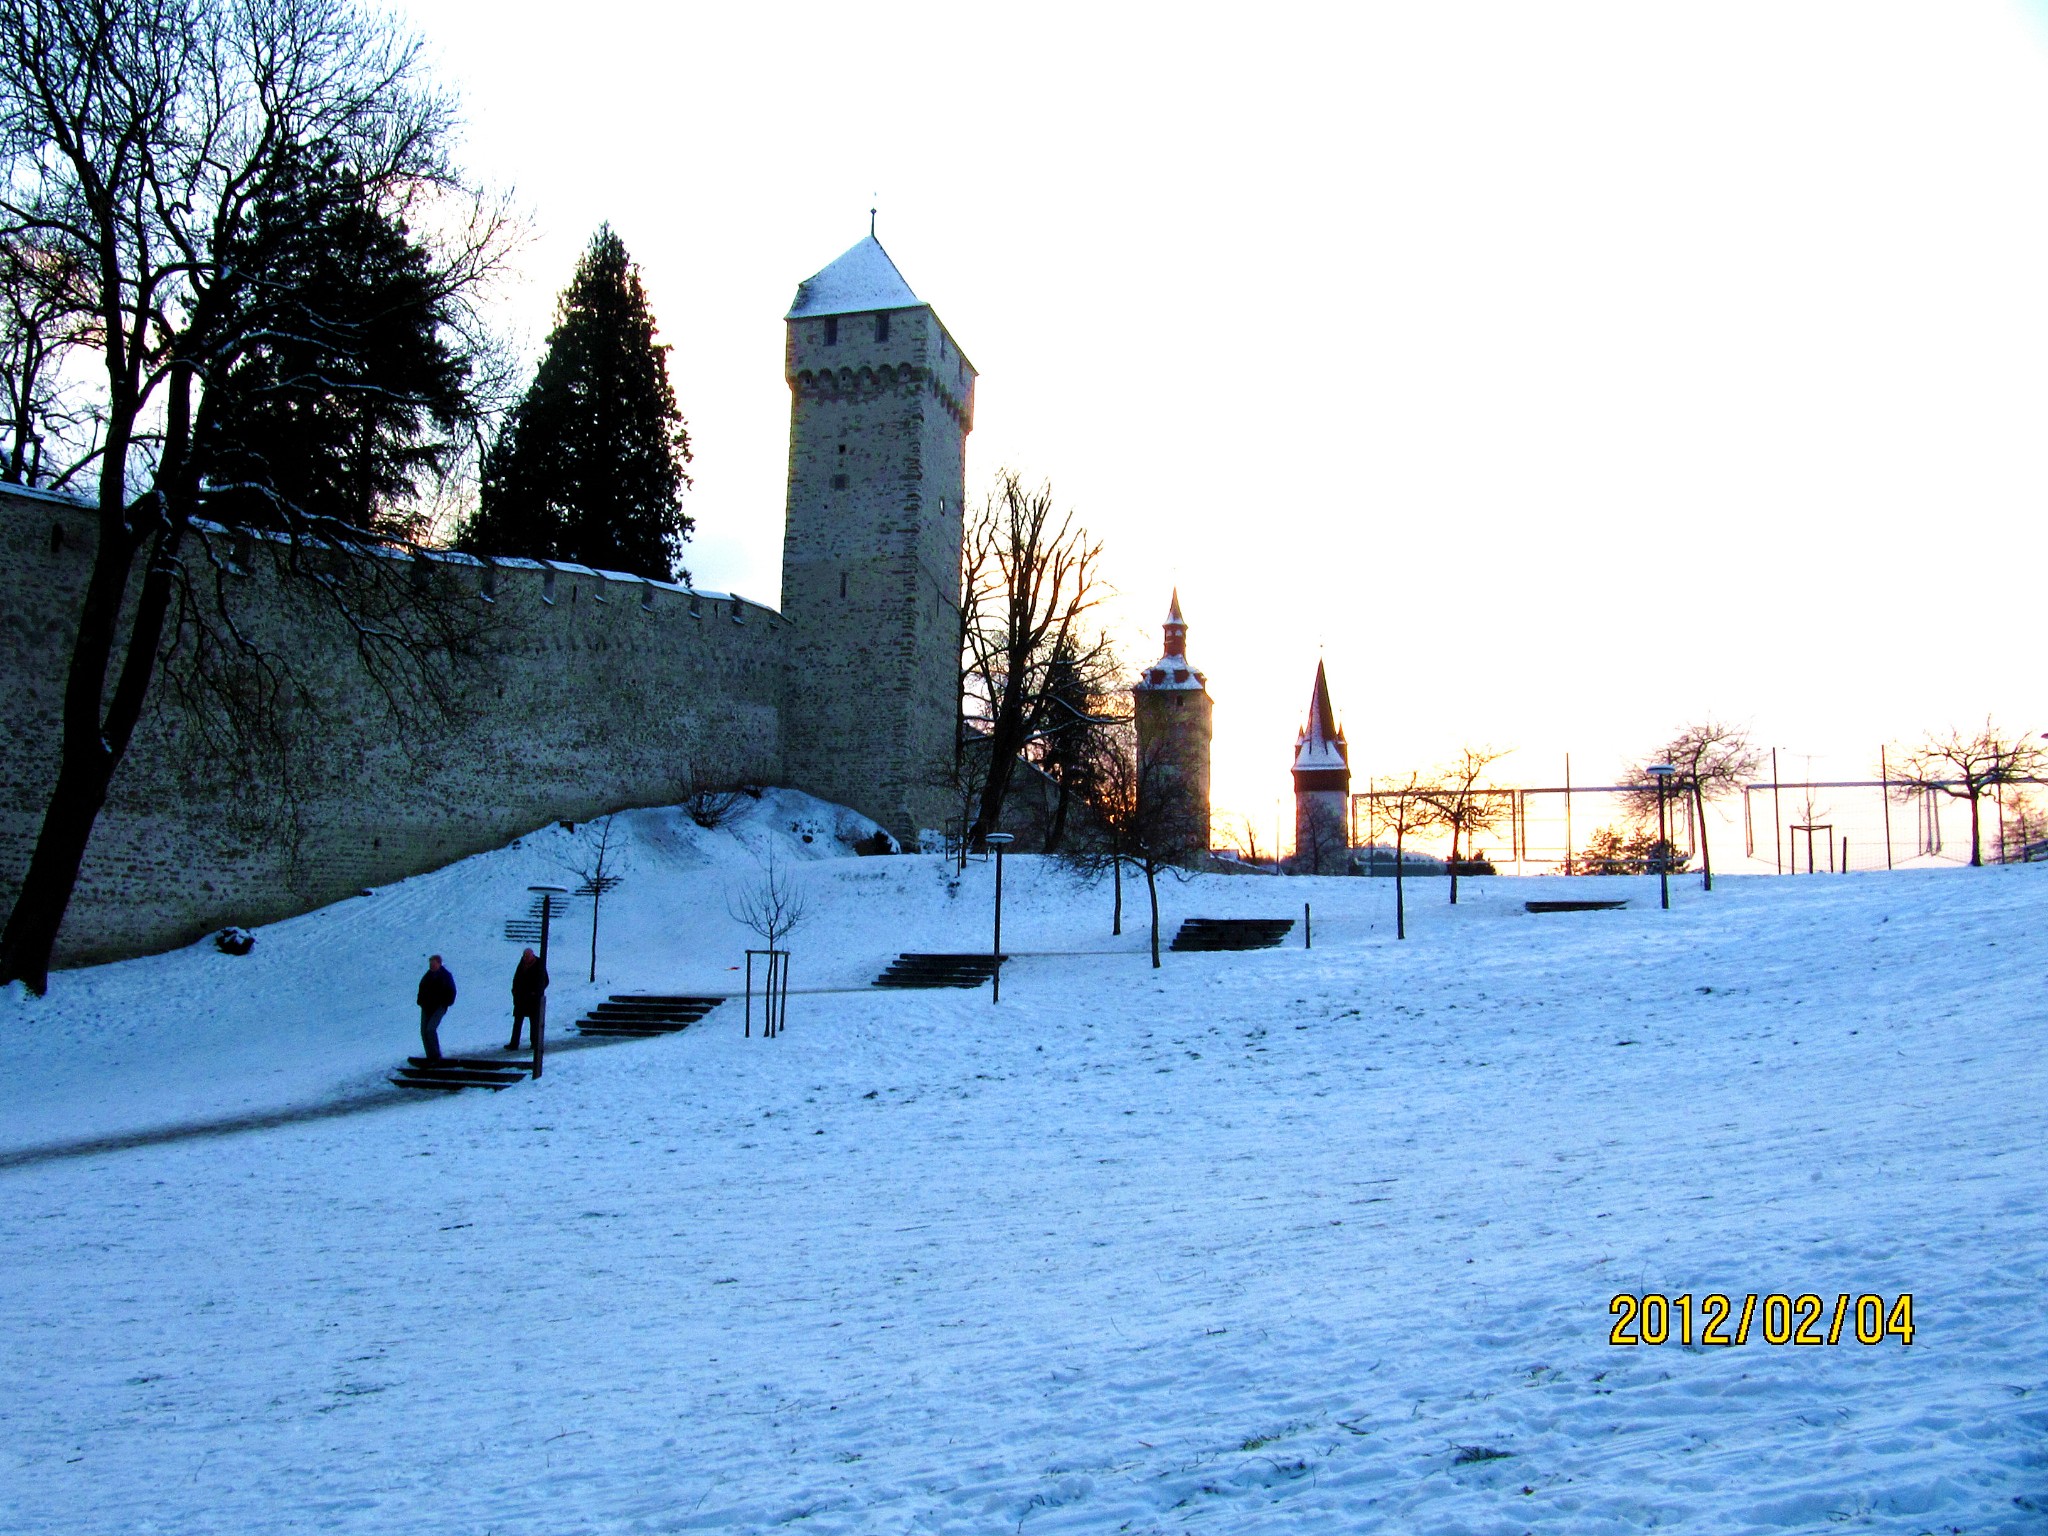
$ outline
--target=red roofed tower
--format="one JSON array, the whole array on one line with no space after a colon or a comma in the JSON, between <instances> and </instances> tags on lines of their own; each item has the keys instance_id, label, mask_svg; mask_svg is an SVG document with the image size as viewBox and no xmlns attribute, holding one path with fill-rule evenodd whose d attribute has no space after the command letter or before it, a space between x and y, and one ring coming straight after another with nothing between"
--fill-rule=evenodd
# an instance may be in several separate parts
<instances>
[{"instance_id":1,"label":"red roofed tower","mask_svg":"<svg viewBox=\"0 0 2048 1536\"><path fill-rule=\"evenodd\" d=\"M1186 654L1186 625L1175 588L1164 628L1164 654L1140 674L1132 692L1140 764L1157 762L1189 798L1188 815L1197 841L1205 848L1210 811L1210 770L1214 704L1206 691L1205 675L1191 667Z\"/></svg>"},{"instance_id":2,"label":"red roofed tower","mask_svg":"<svg viewBox=\"0 0 2048 1536\"><path fill-rule=\"evenodd\" d=\"M1319 660L1306 723L1297 738L1292 771L1296 802L1296 867L1300 873L1348 874L1348 820L1350 777L1347 741L1335 718L1323 664Z\"/></svg>"}]
</instances>

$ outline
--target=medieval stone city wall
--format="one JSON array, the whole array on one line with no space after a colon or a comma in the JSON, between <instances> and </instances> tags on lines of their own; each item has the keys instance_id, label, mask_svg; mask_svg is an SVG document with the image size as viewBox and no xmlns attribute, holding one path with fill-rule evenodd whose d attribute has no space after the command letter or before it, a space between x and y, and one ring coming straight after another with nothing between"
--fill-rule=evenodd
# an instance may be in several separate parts
<instances>
[{"instance_id":1,"label":"medieval stone city wall","mask_svg":"<svg viewBox=\"0 0 2048 1536\"><path fill-rule=\"evenodd\" d=\"M402 730L356 660L345 632L255 559L235 591L236 612L313 684L319 713L294 731L297 805L280 804L273 785L251 786L199 747L160 685L100 817L58 948L59 964L77 964L176 946L226 924L270 922L500 845L540 824L677 800L691 784L782 783L780 712L792 629L773 611L732 597L535 563L443 565L489 625L480 655L450 668L447 721L410 711ZM64 678L95 539L92 513L51 496L0 492L0 625L10 657L0 710L0 889L10 901L26 868L57 766Z\"/></svg>"}]
</instances>

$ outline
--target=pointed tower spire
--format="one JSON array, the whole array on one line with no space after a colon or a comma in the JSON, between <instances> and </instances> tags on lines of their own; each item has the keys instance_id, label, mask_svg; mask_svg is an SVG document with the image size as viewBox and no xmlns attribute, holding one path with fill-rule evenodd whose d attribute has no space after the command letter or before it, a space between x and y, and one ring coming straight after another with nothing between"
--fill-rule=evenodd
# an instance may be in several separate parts
<instances>
[{"instance_id":1,"label":"pointed tower spire","mask_svg":"<svg viewBox=\"0 0 2048 1536\"><path fill-rule=\"evenodd\" d=\"M1335 717L1324 664L1319 660L1305 724L1298 734L1294 764L1298 786L1302 774L1342 770L1348 783L1348 745Z\"/></svg>"},{"instance_id":2,"label":"pointed tower spire","mask_svg":"<svg viewBox=\"0 0 2048 1536\"><path fill-rule=\"evenodd\" d=\"M1164 625L1164 654L1169 657L1185 657L1185 643L1187 626L1180 607L1176 585L1173 591L1169 612Z\"/></svg>"},{"instance_id":3,"label":"pointed tower spire","mask_svg":"<svg viewBox=\"0 0 2048 1536\"><path fill-rule=\"evenodd\" d=\"M1319 659L1306 721L1297 737L1292 771L1296 803L1296 867L1306 873L1344 873L1347 867L1350 773L1346 738L1337 723L1323 663Z\"/></svg>"}]
</instances>

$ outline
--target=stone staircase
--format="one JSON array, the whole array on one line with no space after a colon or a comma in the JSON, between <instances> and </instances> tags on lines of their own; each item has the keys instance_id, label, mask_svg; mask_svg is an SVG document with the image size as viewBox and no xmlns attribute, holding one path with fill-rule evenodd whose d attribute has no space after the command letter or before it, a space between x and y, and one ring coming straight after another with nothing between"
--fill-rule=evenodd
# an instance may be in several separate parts
<instances>
[{"instance_id":1,"label":"stone staircase","mask_svg":"<svg viewBox=\"0 0 2048 1536\"><path fill-rule=\"evenodd\" d=\"M1170 949L1177 952L1248 951L1278 947L1295 925L1294 918L1191 918L1184 921L1171 942Z\"/></svg>"},{"instance_id":2,"label":"stone staircase","mask_svg":"<svg viewBox=\"0 0 2048 1536\"><path fill-rule=\"evenodd\" d=\"M997 968L997 957L987 952L975 953L903 953L873 983L876 987L899 989L974 988L992 979Z\"/></svg>"},{"instance_id":3,"label":"stone staircase","mask_svg":"<svg viewBox=\"0 0 2048 1536\"><path fill-rule=\"evenodd\" d=\"M531 1061L511 1057L495 1059L444 1056L436 1060L414 1055L390 1080L394 1085L407 1088L450 1092L472 1087L501 1090L523 1080L530 1075Z\"/></svg>"},{"instance_id":4,"label":"stone staircase","mask_svg":"<svg viewBox=\"0 0 2048 1536\"><path fill-rule=\"evenodd\" d=\"M724 1001L722 997L638 994L613 995L579 1020L575 1028L580 1035L619 1038L642 1038L676 1033L699 1021Z\"/></svg>"}]
</instances>

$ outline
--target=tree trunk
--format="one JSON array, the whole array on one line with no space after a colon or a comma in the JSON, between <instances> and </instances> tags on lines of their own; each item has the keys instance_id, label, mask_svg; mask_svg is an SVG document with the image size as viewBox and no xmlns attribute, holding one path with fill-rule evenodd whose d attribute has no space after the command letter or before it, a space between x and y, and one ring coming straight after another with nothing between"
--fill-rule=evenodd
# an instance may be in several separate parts
<instances>
[{"instance_id":1,"label":"tree trunk","mask_svg":"<svg viewBox=\"0 0 2048 1536\"><path fill-rule=\"evenodd\" d=\"M1156 866L1149 858L1144 867L1150 902L1150 951L1152 968L1160 968L1160 957L1159 936L1160 928L1156 881Z\"/></svg>"},{"instance_id":2,"label":"tree trunk","mask_svg":"<svg viewBox=\"0 0 2048 1536\"><path fill-rule=\"evenodd\" d=\"M601 902L601 891L598 880L593 880L593 908L589 980L594 984L597 962L599 917Z\"/></svg>"},{"instance_id":3,"label":"tree trunk","mask_svg":"<svg viewBox=\"0 0 2048 1536\"><path fill-rule=\"evenodd\" d=\"M1405 818L1404 813L1404 824L1397 828L1396 851L1396 872L1397 939L1405 941L1404 852Z\"/></svg>"},{"instance_id":4,"label":"tree trunk","mask_svg":"<svg viewBox=\"0 0 2048 1536\"><path fill-rule=\"evenodd\" d=\"M1970 810L1972 843L1970 867L1982 867L1979 811L1982 791L1980 787L1970 784L1968 795Z\"/></svg>"},{"instance_id":5,"label":"tree trunk","mask_svg":"<svg viewBox=\"0 0 2048 1536\"><path fill-rule=\"evenodd\" d=\"M991 725L989 739L989 760L974 822L969 833L969 842L979 848L987 834L998 829L1003 808L1018 758L1029 734L1021 701L1013 705L1011 695L1019 684L1006 684L1005 696Z\"/></svg>"},{"instance_id":6,"label":"tree trunk","mask_svg":"<svg viewBox=\"0 0 2048 1536\"><path fill-rule=\"evenodd\" d=\"M47 806L33 855L0 941L0 982L20 980L37 996L47 991L50 958L75 887L96 817L104 803L114 761L103 751L77 755L67 748L60 765L57 783Z\"/></svg>"},{"instance_id":7,"label":"tree trunk","mask_svg":"<svg viewBox=\"0 0 2048 1536\"><path fill-rule=\"evenodd\" d=\"M1461 829L1454 821L1450 853L1449 871L1450 875L1449 902L1455 906L1458 901L1458 852Z\"/></svg>"},{"instance_id":8,"label":"tree trunk","mask_svg":"<svg viewBox=\"0 0 2048 1536\"><path fill-rule=\"evenodd\" d=\"M1703 793L1696 778L1692 791L1696 825L1699 833L1703 870L1703 890L1712 891L1712 874L1708 832L1705 818Z\"/></svg>"},{"instance_id":9,"label":"tree trunk","mask_svg":"<svg viewBox=\"0 0 2048 1536\"><path fill-rule=\"evenodd\" d=\"M1069 809L1070 793L1068 782L1063 777L1058 783L1054 807L1042 849L1046 853L1057 853L1064 840Z\"/></svg>"},{"instance_id":10,"label":"tree trunk","mask_svg":"<svg viewBox=\"0 0 2048 1536\"><path fill-rule=\"evenodd\" d=\"M138 540L129 525L133 512L122 501L121 459L129 437L117 421L110 425L101 481L98 541L67 672L58 774L29 866L0 940L0 984L20 979L38 996L47 989L50 962L98 815L141 714L161 647L179 538L197 488L190 461L192 369L183 361L174 363L166 396L166 427L154 491L144 502L156 510L157 528L124 647L115 653Z\"/></svg>"},{"instance_id":11,"label":"tree trunk","mask_svg":"<svg viewBox=\"0 0 2048 1536\"><path fill-rule=\"evenodd\" d=\"M1113 936L1120 936L1123 900L1122 896L1121 867L1122 861L1120 851L1115 851L1112 864L1114 897L1113 916Z\"/></svg>"}]
</instances>

